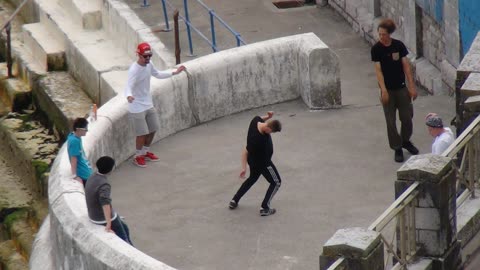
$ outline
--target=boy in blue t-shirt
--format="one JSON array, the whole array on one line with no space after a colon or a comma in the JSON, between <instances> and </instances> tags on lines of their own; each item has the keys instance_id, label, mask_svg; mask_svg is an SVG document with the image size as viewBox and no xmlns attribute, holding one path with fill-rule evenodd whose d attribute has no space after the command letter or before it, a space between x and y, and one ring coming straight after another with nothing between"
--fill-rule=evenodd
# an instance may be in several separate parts
<instances>
[{"instance_id":1,"label":"boy in blue t-shirt","mask_svg":"<svg viewBox=\"0 0 480 270\"><path fill-rule=\"evenodd\" d=\"M84 118L78 118L74 120L73 127L73 132L68 135L67 140L67 146L70 164L71 164L71 170L73 175L73 179L80 181L84 185L92 173L92 169L86 157L83 147L81 137L86 135L86 133L88 130L88 121Z\"/></svg>"}]
</instances>

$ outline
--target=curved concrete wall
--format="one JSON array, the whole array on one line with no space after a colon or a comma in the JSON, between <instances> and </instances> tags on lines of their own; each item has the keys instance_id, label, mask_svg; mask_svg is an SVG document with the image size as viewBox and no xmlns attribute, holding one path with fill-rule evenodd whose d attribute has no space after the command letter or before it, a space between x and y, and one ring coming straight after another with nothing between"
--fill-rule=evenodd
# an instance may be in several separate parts
<instances>
[{"instance_id":1,"label":"curved concrete wall","mask_svg":"<svg viewBox=\"0 0 480 270\"><path fill-rule=\"evenodd\" d=\"M185 63L188 71L167 80L152 79L152 89L155 105L158 110L162 129L157 134L156 140L160 139L192 126L240 111L302 97L309 108L332 108L340 105L339 65L336 55L314 34L310 33L262 42L217 53ZM89 222L84 195L83 188L79 183L70 179L70 168L65 145L59 153L52 167L49 184L50 223L50 253L54 258L54 269L173 269L123 242L113 234L106 233L102 227ZM103 155L110 155L120 162L125 161L134 151L134 135L132 126L129 121L126 100L121 93L99 108L97 121L90 124L88 134L84 140L84 148L91 162ZM45 247L45 241L36 241L34 249ZM122 92L121 85L115 85L116 91ZM46 269L38 264L31 269Z\"/></svg>"}]
</instances>

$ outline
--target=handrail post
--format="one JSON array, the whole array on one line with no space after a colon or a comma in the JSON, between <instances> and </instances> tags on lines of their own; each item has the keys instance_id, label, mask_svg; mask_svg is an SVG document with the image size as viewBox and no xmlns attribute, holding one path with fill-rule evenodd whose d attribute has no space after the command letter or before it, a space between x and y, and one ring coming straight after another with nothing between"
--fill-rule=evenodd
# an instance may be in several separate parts
<instances>
[{"instance_id":1,"label":"handrail post","mask_svg":"<svg viewBox=\"0 0 480 270\"><path fill-rule=\"evenodd\" d=\"M163 31L171 31L170 27L169 26L168 17L165 0L162 0L162 4L165 21L166 27L167 28ZM178 17L177 18L178 20Z\"/></svg>"},{"instance_id":2,"label":"handrail post","mask_svg":"<svg viewBox=\"0 0 480 270\"><path fill-rule=\"evenodd\" d=\"M188 1L186 0L184 0L184 4L185 16L186 22L189 22L187 23L186 23L188 39L189 40L189 44L190 56L193 56L193 49L191 35L189 15L188 8Z\"/></svg>"},{"instance_id":3,"label":"handrail post","mask_svg":"<svg viewBox=\"0 0 480 270\"><path fill-rule=\"evenodd\" d=\"M407 257L407 253L406 232L405 211L405 210L402 210L398 215L400 226L399 224L400 243L400 258L404 261L406 261Z\"/></svg>"},{"instance_id":4,"label":"handrail post","mask_svg":"<svg viewBox=\"0 0 480 270\"><path fill-rule=\"evenodd\" d=\"M214 19L214 12L211 8L209 11L210 16L211 32L212 37L212 41L213 47L212 45L213 52L215 52L217 51L216 46L216 38L215 34Z\"/></svg>"},{"instance_id":5,"label":"handrail post","mask_svg":"<svg viewBox=\"0 0 480 270\"><path fill-rule=\"evenodd\" d=\"M415 232L416 230L415 209L415 205L412 203L410 203L409 212L409 229L408 227L409 232L408 237L410 249L409 253L412 257L416 252L416 236Z\"/></svg>"},{"instance_id":6,"label":"handrail post","mask_svg":"<svg viewBox=\"0 0 480 270\"><path fill-rule=\"evenodd\" d=\"M235 35L237 42L237 47L241 46L240 40L240 36L242 36L238 33L235 34Z\"/></svg>"},{"instance_id":7,"label":"handrail post","mask_svg":"<svg viewBox=\"0 0 480 270\"><path fill-rule=\"evenodd\" d=\"M175 49L176 65L180 64L181 61L180 56L181 51L179 37L179 24L178 26L179 11L175 9L173 19L174 17L174 33L175 45Z\"/></svg>"},{"instance_id":8,"label":"handrail post","mask_svg":"<svg viewBox=\"0 0 480 270\"><path fill-rule=\"evenodd\" d=\"M12 63L11 44L11 23L9 22L6 27L7 41L7 63L7 72L8 78L12 78L13 77L12 70Z\"/></svg>"},{"instance_id":9,"label":"handrail post","mask_svg":"<svg viewBox=\"0 0 480 270\"><path fill-rule=\"evenodd\" d=\"M150 6L150 3L149 5L148 0L143 0L143 2L141 6L142 7L146 7Z\"/></svg>"},{"instance_id":10,"label":"handrail post","mask_svg":"<svg viewBox=\"0 0 480 270\"><path fill-rule=\"evenodd\" d=\"M474 181L475 183L474 177L475 179L474 171L475 153L473 140L471 140L468 145L468 187L472 193L471 194L471 198L473 198L475 197L474 190Z\"/></svg>"}]
</instances>

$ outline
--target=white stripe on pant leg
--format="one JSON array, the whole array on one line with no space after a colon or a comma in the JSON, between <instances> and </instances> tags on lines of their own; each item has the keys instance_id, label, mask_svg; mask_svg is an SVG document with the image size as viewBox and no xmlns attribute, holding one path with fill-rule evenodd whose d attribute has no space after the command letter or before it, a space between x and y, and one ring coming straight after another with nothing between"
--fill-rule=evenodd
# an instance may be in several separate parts
<instances>
[{"instance_id":1,"label":"white stripe on pant leg","mask_svg":"<svg viewBox=\"0 0 480 270\"><path fill-rule=\"evenodd\" d=\"M278 190L280 186L280 182L275 172L271 166L268 166L267 168L271 175L273 179L276 184L274 189L267 203L267 205L270 209L270 202L271 200L274 196Z\"/></svg>"}]
</instances>

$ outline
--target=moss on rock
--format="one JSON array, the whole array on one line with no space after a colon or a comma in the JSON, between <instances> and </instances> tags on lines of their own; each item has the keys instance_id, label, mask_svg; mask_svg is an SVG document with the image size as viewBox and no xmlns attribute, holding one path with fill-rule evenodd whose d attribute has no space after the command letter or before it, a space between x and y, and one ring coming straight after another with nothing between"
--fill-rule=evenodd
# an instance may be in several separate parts
<instances>
[{"instance_id":1,"label":"moss on rock","mask_svg":"<svg viewBox=\"0 0 480 270\"><path fill-rule=\"evenodd\" d=\"M41 179L44 174L49 170L49 164L46 162L42 160L32 160L32 165L35 169L35 171L37 179Z\"/></svg>"}]
</instances>

